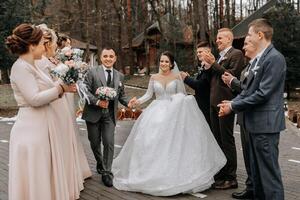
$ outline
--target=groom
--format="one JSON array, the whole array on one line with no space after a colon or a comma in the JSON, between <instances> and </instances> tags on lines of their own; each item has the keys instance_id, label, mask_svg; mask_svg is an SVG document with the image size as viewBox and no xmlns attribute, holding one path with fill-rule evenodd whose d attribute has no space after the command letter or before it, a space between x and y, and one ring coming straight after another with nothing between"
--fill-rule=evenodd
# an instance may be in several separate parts
<instances>
[{"instance_id":1,"label":"groom","mask_svg":"<svg viewBox=\"0 0 300 200\"><path fill-rule=\"evenodd\" d=\"M101 58L102 65L93 67L87 72L84 83L86 84L88 91L88 98L90 102L85 104L82 117L86 122L88 134L88 138L94 155L97 162L97 172L102 174L102 180L105 186L112 187L113 183L112 180L113 176L111 169L114 152L114 136L116 121L116 115L119 102L125 106L130 106L127 98L125 95L123 82L124 76L119 72L112 68L117 58L115 52L112 48L104 48L101 53ZM103 86L107 86L113 88L117 91L117 95L115 99L110 101L100 100L95 96L96 89ZM101 139L103 144L103 156L101 152ZM109 112L102 112L107 108Z\"/></svg>"}]
</instances>

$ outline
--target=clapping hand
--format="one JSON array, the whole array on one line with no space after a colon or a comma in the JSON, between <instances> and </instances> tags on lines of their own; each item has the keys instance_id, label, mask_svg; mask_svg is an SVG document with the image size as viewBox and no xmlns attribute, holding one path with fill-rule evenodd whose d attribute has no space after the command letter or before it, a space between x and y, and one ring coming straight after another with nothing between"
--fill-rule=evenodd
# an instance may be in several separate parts
<instances>
[{"instance_id":1,"label":"clapping hand","mask_svg":"<svg viewBox=\"0 0 300 200\"><path fill-rule=\"evenodd\" d=\"M219 113L219 117L223 117L231 113L232 112L231 107L231 101L225 100L223 101L221 102L223 103L218 104L219 109L220 107Z\"/></svg>"},{"instance_id":2,"label":"clapping hand","mask_svg":"<svg viewBox=\"0 0 300 200\"><path fill-rule=\"evenodd\" d=\"M205 64L205 69L209 69L211 66L216 60L214 56L211 52L205 51L204 50L201 54L203 61Z\"/></svg>"},{"instance_id":3,"label":"clapping hand","mask_svg":"<svg viewBox=\"0 0 300 200\"><path fill-rule=\"evenodd\" d=\"M233 75L228 72L224 72L224 73L221 78L222 78L223 82L229 87L230 87L230 82L233 81L231 80L235 78Z\"/></svg>"}]
</instances>

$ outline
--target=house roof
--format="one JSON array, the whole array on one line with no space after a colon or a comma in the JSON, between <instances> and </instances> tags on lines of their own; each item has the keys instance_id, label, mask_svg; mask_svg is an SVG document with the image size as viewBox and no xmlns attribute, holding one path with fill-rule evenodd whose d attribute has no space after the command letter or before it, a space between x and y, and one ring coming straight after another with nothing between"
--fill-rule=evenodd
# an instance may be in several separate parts
<instances>
[{"instance_id":1,"label":"house roof","mask_svg":"<svg viewBox=\"0 0 300 200\"><path fill-rule=\"evenodd\" d=\"M72 43L72 47L82 49L86 49L87 47L87 43L83 42L73 38L71 38ZM92 50L97 50L97 47L95 45L89 44L89 49Z\"/></svg>"},{"instance_id":2,"label":"house roof","mask_svg":"<svg viewBox=\"0 0 300 200\"><path fill-rule=\"evenodd\" d=\"M165 15L161 17L162 28L164 32L164 37L165 35L166 39L175 41L178 43L192 43L193 38L192 37L192 32L191 28L184 23L178 20L172 15L168 13L168 14ZM132 46L134 47L138 47L142 45L145 39L145 37L151 38L151 36L158 34L156 33L161 33L161 32L158 20L151 25L143 32L142 32L135 37L132 41ZM128 43L122 48L129 48L129 47Z\"/></svg>"},{"instance_id":3,"label":"house roof","mask_svg":"<svg viewBox=\"0 0 300 200\"><path fill-rule=\"evenodd\" d=\"M190 30L186 27L188 27L186 24L179 20L174 16L169 13L168 13L161 17L162 28L164 33L163 33L166 38L167 39L175 41L179 43L192 43L192 38L186 38L185 35L185 31L186 31ZM158 20L154 23L146 29L146 34L150 36L150 35L155 34L158 32L161 33L161 31Z\"/></svg>"},{"instance_id":4,"label":"house roof","mask_svg":"<svg viewBox=\"0 0 300 200\"><path fill-rule=\"evenodd\" d=\"M248 31L248 25L254 20L263 17L263 15L267 12L278 3L279 0L271 0L269 1L261 7L246 18L243 20L238 24L232 28L233 34L234 34L234 38L242 38L246 36Z\"/></svg>"}]
</instances>

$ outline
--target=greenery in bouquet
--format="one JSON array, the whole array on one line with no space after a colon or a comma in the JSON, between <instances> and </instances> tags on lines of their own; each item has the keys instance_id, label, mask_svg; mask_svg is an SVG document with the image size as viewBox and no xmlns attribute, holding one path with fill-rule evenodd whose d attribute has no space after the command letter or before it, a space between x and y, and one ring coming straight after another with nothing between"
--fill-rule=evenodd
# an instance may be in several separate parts
<instances>
[{"instance_id":1,"label":"greenery in bouquet","mask_svg":"<svg viewBox=\"0 0 300 200\"><path fill-rule=\"evenodd\" d=\"M97 98L99 98L101 100L105 100L109 101L110 100L114 100L117 95L117 91L113 88L109 87L99 87L96 91L95 93Z\"/></svg>"},{"instance_id":2,"label":"greenery in bouquet","mask_svg":"<svg viewBox=\"0 0 300 200\"><path fill-rule=\"evenodd\" d=\"M88 68L88 65L84 62L82 60L83 50L78 49L74 48L66 47L60 50L59 50L56 56L56 58L59 62L59 64L55 68L51 70L51 74L55 77L59 78L64 81L64 83L68 84L72 84L77 82L79 80L83 80L86 72Z\"/></svg>"},{"instance_id":3,"label":"greenery in bouquet","mask_svg":"<svg viewBox=\"0 0 300 200\"><path fill-rule=\"evenodd\" d=\"M71 61L72 60L76 63L82 61L82 59L84 51L80 49L68 47L64 47L63 49L59 50L56 56L57 59L64 63L67 61Z\"/></svg>"}]
</instances>

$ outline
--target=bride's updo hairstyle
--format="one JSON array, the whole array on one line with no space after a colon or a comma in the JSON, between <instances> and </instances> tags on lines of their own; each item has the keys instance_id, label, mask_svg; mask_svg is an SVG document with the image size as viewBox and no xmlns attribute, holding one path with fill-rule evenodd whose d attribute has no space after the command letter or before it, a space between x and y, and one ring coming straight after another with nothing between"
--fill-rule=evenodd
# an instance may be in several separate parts
<instances>
[{"instance_id":1,"label":"bride's updo hairstyle","mask_svg":"<svg viewBox=\"0 0 300 200\"><path fill-rule=\"evenodd\" d=\"M19 25L13 30L12 35L8 36L5 41L5 43L7 47L10 51L11 53L21 55L27 53L29 50L29 46L32 45L38 45L41 39L42 39L43 33L38 27L28 24L23 23Z\"/></svg>"},{"instance_id":2,"label":"bride's updo hairstyle","mask_svg":"<svg viewBox=\"0 0 300 200\"><path fill-rule=\"evenodd\" d=\"M159 58L159 61L162 55L163 57L163 55L168 57L170 61L171 67L170 68L171 70L174 69L174 65L175 61L174 57L172 53L168 51L163 51L165 52L162 52Z\"/></svg>"}]
</instances>

